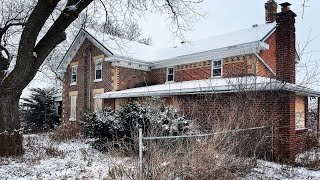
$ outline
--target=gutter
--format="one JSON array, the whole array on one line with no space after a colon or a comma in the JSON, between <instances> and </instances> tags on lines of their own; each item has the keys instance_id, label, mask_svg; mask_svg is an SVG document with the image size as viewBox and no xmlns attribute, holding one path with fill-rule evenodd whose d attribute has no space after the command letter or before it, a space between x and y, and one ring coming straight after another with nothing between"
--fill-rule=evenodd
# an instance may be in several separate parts
<instances>
[{"instance_id":1,"label":"gutter","mask_svg":"<svg viewBox=\"0 0 320 180\"><path fill-rule=\"evenodd\" d=\"M284 84L280 82L271 82L273 81L269 82L244 84L241 85L245 85L244 87L239 85L239 84L230 85L230 84L219 86L198 87L196 88L174 89L156 90L140 92L118 92L99 94L93 98L100 99L120 98L135 97L156 96L164 96L181 95L202 94L206 94L225 93L254 91L262 91L279 90L283 88Z\"/></svg>"},{"instance_id":2,"label":"gutter","mask_svg":"<svg viewBox=\"0 0 320 180\"><path fill-rule=\"evenodd\" d=\"M315 91L315 90L304 87L298 86L297 85L295 86L292 84L285 84L284 88L282 89L289 91L300 93L306 95L317 97L320 97L320 93L319 91Z\"/></svg>"},{"instance_id":3,"label":"gutter","mask_svg":"<svg viewBox=\"0 0 320 180\"><path fill-rule=\"evenodd\" d=\"M233 93L238 92L261 91L284 90L299 93L310 96L319 97L320 97L320 92L315 91L310 89L295 87L293 85L285 84L281 82L275 82L270 84L266 83L260 83L254 84L257 86L253 88L228 88L225 86L216 87L215 89L211 88L200 88L199 92L194 90L196 89L188 89L172 90L152 91L133 93L129 93L105 94L100 94L95 96L94 98L97 99L112 99L123 98L136 97L159 96L167 96L182 95L205 94L210 94Z\"/></svg>"},{"instance_id":4,"label":"gutter","mask_svg":"<svg viewBox=\"0 0 320 180\"><path fill-rule=\"evenodd\" d=\"M115 56L106 57L105 59L107 62L118 61L122 61L126 62L135 63L147 66L150 66L150 62L149 64L148 62L135 59L131 59L130 57L130 59L125 57L117 56L113 55Z\"/></svg>"}]
</instances>

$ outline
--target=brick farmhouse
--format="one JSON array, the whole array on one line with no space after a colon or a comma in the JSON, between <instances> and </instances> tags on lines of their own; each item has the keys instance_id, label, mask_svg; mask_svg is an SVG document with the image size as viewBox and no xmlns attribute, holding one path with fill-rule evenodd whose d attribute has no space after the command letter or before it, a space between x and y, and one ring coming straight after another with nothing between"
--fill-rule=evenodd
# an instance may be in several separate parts
<instances>
[{"instance_id":1,"label":"brick farmhouse","mask_svg":"<svg viewBox=\"0 0 320 180\"><path fill-rule=\"evenodd\" d=\"M308 148L309 140L306 135L311 127L308 122L308 105L310 98L319 97L320 93L311 89L296 84L296 64L300 61L296 51L295 19L296 14L290 10L289 3L280 3L281 11L277 12L277 3L273 0L269 0L265 3L266 23L261 25L255 25L249 28L230 33L188 43L182 43L174 47L164 48L158 48L114 37L88 29L81 29L60 64L58 69L64 76L62 98L62 120L65 124L76 122L87 108L96 111L107 106L117 109L121 103L125 103L131 99L140 100L146 97L155 96L163 97L166 102L194 120L206 122L224 121L229 123L229 128L240 128L254 125L245 121L253 118L255 122L254 126L258 126L266 122L273 122L273 156L279 160L283 159L293 161L296 154ZM319 124L317 119L316 125L311 128L318 129ZM245 119L239 124L235 124L240 118ZM239 118L239 113L245 114Z\"/></svg>"}]
</instances>

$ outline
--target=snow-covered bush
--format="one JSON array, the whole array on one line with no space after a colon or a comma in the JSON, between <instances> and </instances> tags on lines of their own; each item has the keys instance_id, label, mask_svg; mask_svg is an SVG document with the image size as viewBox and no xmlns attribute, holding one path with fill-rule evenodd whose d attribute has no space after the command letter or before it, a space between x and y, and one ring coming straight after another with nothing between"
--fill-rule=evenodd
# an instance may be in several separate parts
<instances>
[{"instance_id":1,"label":"snow-covered bush","mask_svg":"<svg viewBox=\"0 0 320 180\"><path fill-rule=\"evenodd\" d=\"M114 119L115 119L113 110L111 108L107 108L102 111L98 113L92 112L94 111L88 111L82 114L84 134L89 137L98 138L103 138L108 137L106 138L111 138L113 132L112 128L117 126L113 124L115 123Z\"/></svg>"},{"instance_id":2,"label":"snow-covered bush","mask_svg":"<svg viewBox=\"0 0 320 180\"><path fill-rule=\"evenodd\" d=\"M188 128L189 121L184 118L184 116L180 116L174 108L170 106L166 106L163 100L159 98L151 98L141 103L136 101L132 101L121 105L115 113L111 108L107 108L100 112L94 112L90 111L82 114L82 125L85 135L96 139L94 146L98 149L103 150L105 142L117 140L122 142L131 144L134 143L138 133L138 129L142 128L145 135L151 134L154 135L176 135L185 132Z\"/></svg>"},{"instance_id":3,"label":"snow-covered bush","mask_svg":"<svg viewBox=\"0 0 320 180\"><path fill-rule=\"evenodd\" d=\"M105 150L103 146L104 142L114 137L114 133L117 133L117 127L119 127L120 126L116 124L117 122L115 119L114 111L109 107L108 107L97 113L92 111L88 111L82 114L82 119L81 123L83 130L84 135L91 138L95 138L96 139L93 144L93 146L97 149L102 151Z\"/></svg>"}]
</instances>

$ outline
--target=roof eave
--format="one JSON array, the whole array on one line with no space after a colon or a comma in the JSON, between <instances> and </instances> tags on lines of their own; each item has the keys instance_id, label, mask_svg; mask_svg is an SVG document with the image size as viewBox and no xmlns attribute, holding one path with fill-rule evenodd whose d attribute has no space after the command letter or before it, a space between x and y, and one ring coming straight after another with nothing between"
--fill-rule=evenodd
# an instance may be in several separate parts
<instances>
[{"instance_id":1,"label":"roof eave","mask_svg":"<svg viewBox=\"0 0 320 180\"><path fill-rule=\"evenodd\" d=\"M63 74L61 73L65 73L68 65L74 57L80 47L86 38L91 42L105 54L108 56L112 56L113 55L111 51L110 51L105 47L96 39L91 35L85 29L81 29L78 33L68 50L60 63L57 69L57 72Z\"/></svg>"},{"instance_id":2,"label":"roof eave","mask_svg":"<svg viewBox=\"0 0 320 180\"><path fill-rule=\"evenodd\" d=\"M249 43L236 45L207 51L202 52L198 53L181 56L163 60L160 60L152 62L152 68L155 69L164 67L177 65L190 63L194 62L198 62L206 60L210 60L221 59L228 57L236 56L246 54L252 54L260 51L261 50L265 50L269 49L269 45L267 43L259 41L255 41Z\"/></svg>"},{"instance_id":3,"label":"roof eave","mask_svg":"<svg viewBox=\"0 0 320 180\"><path fill-rule=\"evenodd\" d=\"M71 60L74 56L77 50L83 42L84 40L84 33L82 29L81 29L76 36L73 41L69 48L65 54L63 58L58 66L57 71L58 73L62 73L66 72L67 65L69 64L70 58Z\"/></svg>"},{"instance_id":4,"label":"roof eave","mask_svg":"<svg viewBox=\"0 0 320 180\"><path fill-rule=\"evenodd\" d=\"M320 97L320 92L315 90L304 87L298 86L299 85L290 84L286 84L283 89L286 90L298 93L299 94L303 95L316 97Z\"/></svg>"},{"instance_id":5,"label":"roof eave","mask_svg":"<svg viewBox=\"0 0 320 180\"><path fill-rule=\"evenodd\" d=\"M194 94L204 94L211 93L209 94L228 93L240 92L257 91L275 91L282 90L294 92L303 95L307 96L320 97L320 92L293 84L288 83L279 81L274 79L270 79L267 81L257 83L241 84L228 84L216 86L201 87L197 87L180 89L170 89L170 88L163 90L157 90L147 91L145 90L141 92L126 92L126 90L121 91L109 92L102 94L97 95L93 98L104 99L123 98L136 97L159 96L187 95ZM147 87L141 87L144 88L149 88Z\"/></svg>"}]
</instances>

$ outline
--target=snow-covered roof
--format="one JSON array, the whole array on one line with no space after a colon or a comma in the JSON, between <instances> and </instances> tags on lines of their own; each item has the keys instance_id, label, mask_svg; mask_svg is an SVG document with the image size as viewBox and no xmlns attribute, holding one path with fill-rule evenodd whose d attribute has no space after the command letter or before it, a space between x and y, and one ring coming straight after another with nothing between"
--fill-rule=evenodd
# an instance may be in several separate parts
<instances>
[{"instance_id":1,"label":"snow-covered roof","mask_svg":"<svg viewBox=\"0 0 320 180\"><path fill-rule=\"evenodd\" d=\"M126 57L132 59L140 60L146 62L154 58L155 47L148 45L143 44L135 41L131 41L113 36L91 29L88 29L84 30L88 35L92 37L100 43L114 55L112 56L122 57Z\"/></svg>"},{"instance_id":2,"label":"snow-covered roof","mask_svg":"<svg viewBox=\"0 0 320 180\"><path fill-rule=\"evenodd\" d=\"M233 32L215 36L206 38L199 40L187 43L183 43L177 46L168 48L159 49L155 51L155 56L154 61L162 61L160 60L175 58L180 56L184 56L189 54L193 54L201 52L206 52L212 50L235 46L238 45L251 43L260 41L264 41L267 36L275 29L277 23L269 23L249 28L240 30Z\"/></svg>"},{"instance_id":3,"label":"snow-covered roof","mask_svg":"<svg viewBox=\"0 0 320 180\"><path fill-rule=\"evenodd\" d=\"M187 63L194 62L204 57L208 59L221 58L257 52L268 49L270 47L264 41L275 29L277 23L269 23L225 34L190 42L182 43L177 46L162 48L158 48L133 41L126 40L111 36L104 33L89 29L81 29L59 66L59 71L64 72L67 66L83 42L86 37L88 39L93 43L103 52L109 57L106 59L112 62L126 61L130 61L147 66L145 69L149 69L149 67L157 67L167 66L168 62L173 63L169 65L175 65L181 63Z\"/></svg>"},{"instance_id":4,"label":"snow-covered roof","mask_svg":"<svg viewBox=\"0 0 320 180\"><path fill-rule=\"evenodd\" d=\"M129 89L118 91L114 91L96 95L95 98L121 98L134 97L157 96L164 96L179 95L192 94L215 93L227 93L232 92L253 91L284 90L292 91L312 96L320 96L320 92L315 91L304 87L293 84L286 83L281 81L265 77L253 76L245 76L247 77L224 78L219 78L200 80L187 81L174 83L162 84Z\"/></svg>"}]
</instances>

